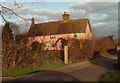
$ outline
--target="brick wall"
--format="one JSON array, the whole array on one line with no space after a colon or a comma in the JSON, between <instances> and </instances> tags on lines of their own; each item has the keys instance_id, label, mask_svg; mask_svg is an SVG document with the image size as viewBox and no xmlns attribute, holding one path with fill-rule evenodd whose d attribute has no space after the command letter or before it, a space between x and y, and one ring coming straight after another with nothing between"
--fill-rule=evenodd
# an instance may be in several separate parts
<instances>
[{"instance_id":1,"label":"brick wall","mask_svg":"<svg viewBox=\"0 0 120 83\"><path fill-rule=\"evenodd\" d=\"M29 37L29 43L31 46L32 42L37 41L42 44L43 44L43 50L61 50L61 44L62 46L61 41L60 39L57 43L56 41L60 38L66 39L67 40L73 38L81 40L87 39L87 38L91 39L91 33L89 31L89 30L85 33L79 33L65 34L51 35L47 36L43 36ZM55 45L56 42L56 47ZM88 35L89 33L89 37Z\"/></svg>"}]
</instances>

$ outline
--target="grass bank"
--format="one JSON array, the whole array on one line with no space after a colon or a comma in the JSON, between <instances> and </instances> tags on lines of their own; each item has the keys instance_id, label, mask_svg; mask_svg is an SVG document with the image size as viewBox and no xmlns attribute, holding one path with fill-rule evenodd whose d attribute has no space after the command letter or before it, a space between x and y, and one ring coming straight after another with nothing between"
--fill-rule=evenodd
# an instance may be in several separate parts
<instances>
[{"instance_id":1,"label":"grass bank","mask_svg":"<svg viewBox=\"0 0 120 83\"><path fill-rule=\"evenodd\" d=\"M37 71L44 70L52 69L62 67L66 65L64 63L60 63L58 64L44 64L39 66L33 67L18 67L10 68L5 71L4 69L2 72L2 76L4 77L6 77L13 76L11 77L24 75L26 74Z\"/></svg>"}]
</instances>

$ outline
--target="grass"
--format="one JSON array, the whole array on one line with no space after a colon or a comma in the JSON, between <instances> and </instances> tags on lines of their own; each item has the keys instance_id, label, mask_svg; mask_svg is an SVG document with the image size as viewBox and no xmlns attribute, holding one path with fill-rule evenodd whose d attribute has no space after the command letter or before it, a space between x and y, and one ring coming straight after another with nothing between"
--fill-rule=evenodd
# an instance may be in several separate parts
<instances>
[{"instance_id":1,"label":"grass","mask_svg":"<svg viewBox=\"0 0 120 83\"><path fill-rule=\"evenodd\" d=\"M61 67L65 67L63 66L67 65L62 62L57 63L59 64L50 63L52 64L43 64L39 66L33 67L19 67L9 68L5 71L6 70L2 70L2 76L5 77L13 77L20 76L28 74L32 72L44 70L48 70L57 68ZM81 59L81 60L77 62L72 62L70 60L68 65L75 63L81 62L86 60L88 59Z\"/></svg>"},{"instance_id":2,"label":"grass","mask_svg":"<svg viewBox=\"0 0 120 83\"><path fill-rule=\"evenodd\" d=\"M10 68L5 71L3 69L2 74L2 76L5 77L12 76L12 77L24 75L32 72L44 70L52 69L65 66L65 64L61 63L57 64L45 64L40 66L32 67L20 67Z\"/></svg>"},{"instance_id":3,"label":"grass","mask_svg":"<svg viewBox=\"0 0 120 83\"><path fill-rule=\"evenodd\" d=\"M102 81L118 81L120 83L120 70L111 70L111 71L105 74L101 80Z\"/></svg>"},{"instance_id":4,"label":"grass","mask_svg":"<svg viewBox=\"0 0 120 83\"><path fill-rule=\"evenodd\" d=\"M66 65L62 62L57 63L59 64L50 63L52 64L43 64L39 66L33 67L19 67L9 68L6 70L2 70L2 76L5 77L13 77L25 75L32 72L44 70L55 69L56 68L63 67ZM80 62L88 60L89 59L82 59L79 61L73 62L69 60L69 66L71 64Z\"/></svg>"}]
</instances>

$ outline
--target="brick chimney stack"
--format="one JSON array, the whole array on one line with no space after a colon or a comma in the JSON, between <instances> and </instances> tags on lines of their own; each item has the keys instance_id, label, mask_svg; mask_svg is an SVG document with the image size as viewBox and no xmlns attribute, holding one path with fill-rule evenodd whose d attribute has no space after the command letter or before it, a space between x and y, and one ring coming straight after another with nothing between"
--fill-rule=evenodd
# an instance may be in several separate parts
<instances>
[{"instance_id":1,"label":"brick chimney stack","mask_svg":"<svg viewBox=\"0 0 120 83\"><path fill-rule=\"evenodd\" d=\"M65 20L69 20L69 14L66 12L64 12L63 16L62 14L62 19Z\"/></svg>"},{"instance_id":2,"label":"brick chimney stack","mask_svg":"<svg viewBox=\"0 0 120 83\"><path fill-rule=\"evenodd\" d=\"M35 20L34 17L32 17L31 22L31 26L35 24Z\"/></svg>"}]
</instances>

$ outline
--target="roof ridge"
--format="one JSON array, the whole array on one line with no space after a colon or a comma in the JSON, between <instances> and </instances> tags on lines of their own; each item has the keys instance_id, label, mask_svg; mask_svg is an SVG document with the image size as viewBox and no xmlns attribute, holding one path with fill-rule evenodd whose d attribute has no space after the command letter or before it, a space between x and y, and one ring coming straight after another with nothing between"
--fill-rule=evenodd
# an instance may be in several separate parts
<instances>
[{"instance_id":1,"label":"roof ridge","mask_svg":"<svg viewBox=\"0 0 120 83\"><path fill-rule=\"evenodd\" d=\"M57 21L51 21L47 22L37 23L37 24L41 24L52 23L60 22L64 22L64 21L65 20L59 20ZM81 18L77 19L72 19L65 21L65 22L73 21L80 20L88 20L88 18ZM36 25L36 24L35 24L35 25Z\"/></svg>"}]
</instances>

